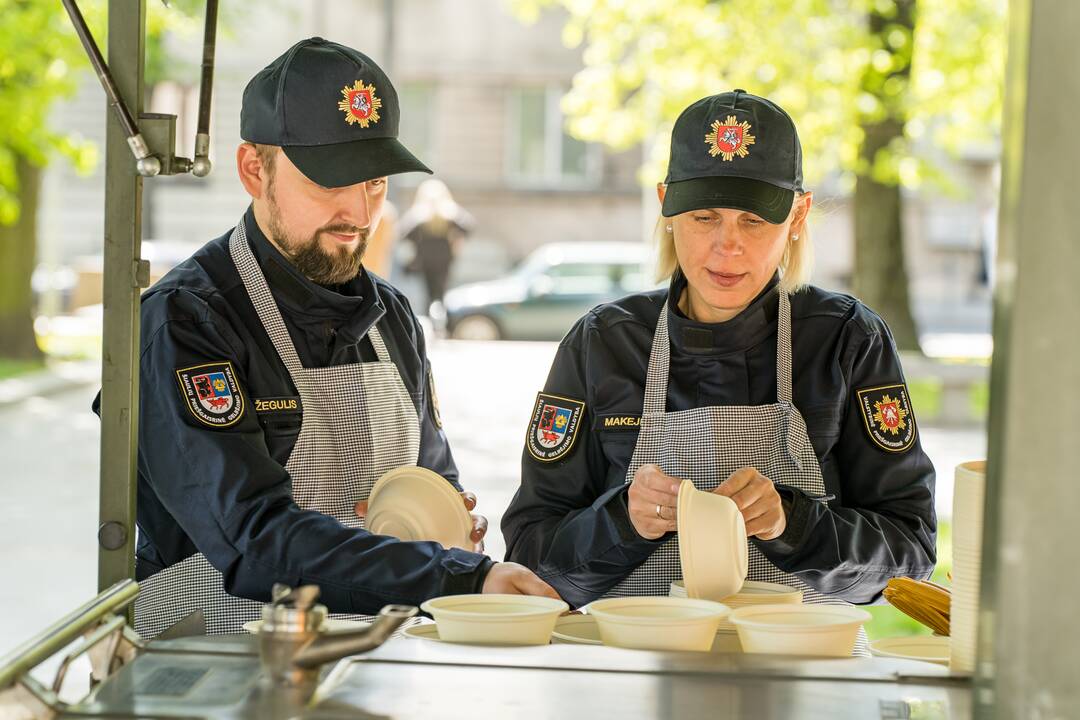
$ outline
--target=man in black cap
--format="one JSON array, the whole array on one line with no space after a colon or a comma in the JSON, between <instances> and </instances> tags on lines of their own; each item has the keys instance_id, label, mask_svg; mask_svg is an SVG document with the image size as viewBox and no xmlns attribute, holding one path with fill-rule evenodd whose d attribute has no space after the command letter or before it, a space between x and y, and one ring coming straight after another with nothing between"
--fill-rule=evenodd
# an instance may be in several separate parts
<instances>
[{"instance_id":1,"label":"man in black cap","mask_svg":"<svg viewBox=\"0 0 1080 720\"><path fill-rule=\"evenodd\" d=\"M480 591L557 595L522 565L493 562L484 555L431 542L403 542L362 530L367 497L379 476L396 467L418 465L439 473L458 489L458 473L439 419L422 331L404 296L361 265L367 240L380 221L389 175L412 171L431 172L398 141L399 107L394 86L372 59L348 47L316 38L299 42L253 78L244 92L237 169L252 202L239 224L176 267L142 297L142 313L137 575L143 588L136 605L136 629L151 637L195 610L203 611L209 633L240 632L243 624L256 618L274 583L318 585L330 612L366 616L389 603L417 604L434 596ZM481 542L487 521L475 515L472 542Z\"/></svg>"}]
</instances>

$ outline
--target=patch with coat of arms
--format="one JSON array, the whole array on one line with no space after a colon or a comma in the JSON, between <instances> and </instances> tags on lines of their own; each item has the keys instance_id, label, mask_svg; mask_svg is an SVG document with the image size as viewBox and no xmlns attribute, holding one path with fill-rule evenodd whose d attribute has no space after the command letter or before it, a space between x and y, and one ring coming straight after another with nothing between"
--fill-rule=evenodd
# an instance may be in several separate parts
<instances>
[{"instance_id":1,"label":"patch with coat of arms","mask_svg":"<svg viewBox=\"0 0 1080 720\"><path fill-rule=\"evenodd\" d=\"M181 394L192 414L203 424L217 428L227 427L234 424L242 417L245 407L244 397L240 391L231 363L226 361L203 364L176 370Z\"/></svg>"},{"instance_id":2,"label":"patch with coat of arms","mask_svg":"<svg viewBox=\"0 0 1080 720\"><path fill-rule=\"evenodd\" d=\"M914 443L916 436L916 423L905 384L887 386L858 390L857 395L860 408L868 434L874 443L886 451L901 452L908 450Z\"/></svg>"},{"instance_id":3,"label":"patch with coat of arms","mask_svg":"<svg viewBox=\"0 0 1080 720\"><path fill-rule=\"evenodd\" d=\"M526 444L530 454L537 460L544 462L552 462L565 456L573 447L585 406L584 402L540 392L538 395L529 427Z\"/></svg>"}]
</instances>

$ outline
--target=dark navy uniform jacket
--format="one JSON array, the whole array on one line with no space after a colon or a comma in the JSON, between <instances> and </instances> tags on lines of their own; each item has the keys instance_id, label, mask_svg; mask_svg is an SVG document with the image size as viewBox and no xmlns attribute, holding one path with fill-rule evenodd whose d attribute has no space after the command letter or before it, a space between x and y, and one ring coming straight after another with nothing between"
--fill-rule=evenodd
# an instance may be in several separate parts
<instances>
[{"instance_id":1,"label":"dark navy uniform jacket","mask_svg":"<svg viewBox=\"0 0 1080 720\"><path fill-rule=\"evenodd\" d=\"M873 440L856 395L859 390L904 384L903 372L888 328L878 316L852 297L810 287L792 295L793 402L805 419L828 493L836 497L826 504L788 488L781 492L788 515L785 533L772 541L752 540L772 563L820 591L854 603L870 603L879 597L888 579L901 575L922 578L930 575L936 562L935 472L917 439L903 452L888 451ZM664 538L653 542L637 535L628 516L626 473L636 441L651 345L660 310L668 296L680 297L686 280L678 273L669 288L635 295L597 307L578 321L560 345L543 393L585 402L572 449L556 461L543 461L523 452L521 485L502 521L508 558L531 567L573 605L582 605L602 595L641 564ZM759 405L776 403L776 339L778 296L775 278L750 306L727 323L705 324L688 319L676 308L669 311L671 366L667 397L667 412L717 405Z\"/></svg>"},{"instance_id":2,"label":"dark navy uniform jacket","mask_svg":"<svg viewBox=\"0 0 1080 720\"><path fill-rule=\"evenodd\" d=\"M425 542L406 542L345 527L328 515L301 509L292 501L290 479L284 467L299 434L302 411L289 411L291 398L300 406L298 393L261 323L228 252L229 232L210 242L151 287L142 298L137 522L139 527L136 576L141 579L201 551L224 578L224 589L232 595L266 601L274 582L319 584L322 601L334 612L374 613L387 603L417 604L433 596L479 591L492 562L486 556ZM365 333L376 322L417 411L421 426L419 463L457 484L458 472L432 403L429 368L422 331L405 297L388 283L363 271L351 282L331 289L314 284L296 270L263 235L250 208L243 216L249 241L305 368L376 361L377 357ZM231 361L247 403L242 418L229 428L211 428L195 420L178 386L176 370L204 363ZM287 401L258 403L261 398Z\"/></svg>"}]
</instances>

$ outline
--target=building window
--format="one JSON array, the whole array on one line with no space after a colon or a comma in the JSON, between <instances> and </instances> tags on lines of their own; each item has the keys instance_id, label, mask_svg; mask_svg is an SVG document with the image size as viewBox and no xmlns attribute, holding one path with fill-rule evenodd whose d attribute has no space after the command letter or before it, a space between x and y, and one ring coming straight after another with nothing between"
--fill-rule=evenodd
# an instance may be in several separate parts
<instances>
[{"instance_id":1,"label":"building window","mask_svg":"<svg viewBox=\"0 0 1080 720\"><path fill-rule=\"evenodd\" d=\"M398 92L401 111L399 129L399 139L421 162L433 168L437 163L434 154L434 123L436 94L434 84L427 82L404 82ZM424 176L416 173L406 173L395 179L411 184L420 182Z\"/></svg>"},{"instance_id":2,"label":"building window","mask_svg":"<svg viewBox=\"0 0 1080 720\"><path fill-rule=\"evenodd\" d=\"M559 187L583 187L594 186L600 181L600 149L598 145L583 142L572 137L567 133L560 105L563 89L556 86L516 88L510 91L508 99L508 147L506 172L508 181L516 185Z\"/></svg>"}]
</instances>

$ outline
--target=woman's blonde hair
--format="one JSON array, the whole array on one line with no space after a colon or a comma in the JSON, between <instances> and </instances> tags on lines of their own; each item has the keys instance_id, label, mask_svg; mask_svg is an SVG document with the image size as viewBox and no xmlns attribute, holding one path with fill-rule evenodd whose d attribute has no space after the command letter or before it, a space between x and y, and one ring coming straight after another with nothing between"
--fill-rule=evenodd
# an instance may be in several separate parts
<instances>
[{"instance_id":1,"label":"woman's blonde hair","mask_svg":"<svg viewBox=\"0 0 1080 720\"><path fill-rule=\"evenodd\" d=\"M804 218L797 240L788 239L779 266L781 276L780 284L789 294L797 292L807 285L811 276L813 261L813 251L809 229L808 218ZM656 223L654 234L658 245L657 280L666 280L679 268L675 248L673 232L667 230L672 220L661 215ZM802 194L796 194L795 201L800 198Z\"/></svg>"}]
</instances>

